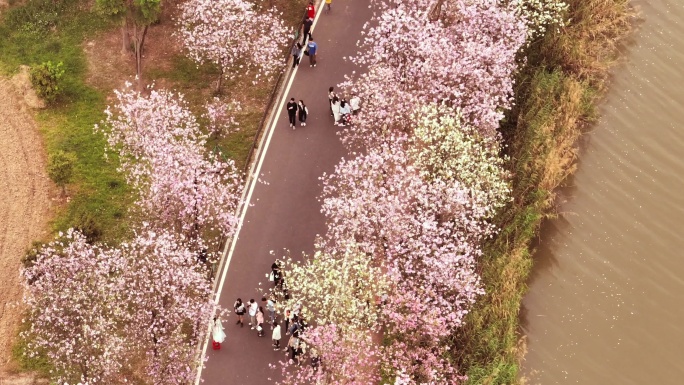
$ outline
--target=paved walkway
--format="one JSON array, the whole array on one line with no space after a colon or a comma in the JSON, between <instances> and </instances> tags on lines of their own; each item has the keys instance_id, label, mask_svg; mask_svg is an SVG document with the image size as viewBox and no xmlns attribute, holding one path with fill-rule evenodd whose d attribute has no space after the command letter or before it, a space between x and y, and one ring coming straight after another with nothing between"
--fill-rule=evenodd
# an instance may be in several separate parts
<instances>
[{"instance_id":1,"label":"paved walkway","mask_svg":"<svg viewBox=\"0 0 684 385\"><path fill-rule=\"evenodd\" d=\"M319 9L313 35L319 47L317 68L309 67L308 57L304 56L290 89L283 97L285 101L292 97L303 100L310 110L306 127L290 128L283 100L275 105L281 110L272 129L272 134L261 166L259 179L266 183L256 183L245 218L230 259L224 283L220 287L220 305L232 311L232 304L238 296L246 302L252 297L260 303L260 297L256 290L258 283L269 285L266 276L274 259L269 253L272 249L279 257L285 248L290 250L293 256L312 252L315 235L325 233L324 218L320 211L320 203L317 199L322 187L318 179L324 173L330 173L345 153L336 133L341 129L333 125L329 112L327 94L328 87L338 84L355 69L351 63L342 59L356 53L362 27L371 15L367 0L333 0L333 11L327 14ZM235 324L236 318L232 317L223 322L227 336L220 351L207 350L209 360L201 374L204 384L259 385L273 383L279 372L268 368L268 364L285 359L284 352L273 352L268 326L265 336L260 338L246 323L244 329ZM284 331L281 345L287 341Z\"/></svg>"}]
</instances>

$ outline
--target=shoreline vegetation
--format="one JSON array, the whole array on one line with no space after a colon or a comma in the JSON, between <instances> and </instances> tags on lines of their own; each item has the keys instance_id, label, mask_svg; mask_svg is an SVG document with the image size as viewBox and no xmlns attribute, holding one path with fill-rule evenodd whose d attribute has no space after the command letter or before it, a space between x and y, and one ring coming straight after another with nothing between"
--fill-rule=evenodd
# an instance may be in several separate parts
<instances>
[{"instance_id":1,"label":"shoreline vegetation","mask_svg":"<svg viewBox=\"0 0 684 385\"><path fill-rule=\"evenodd\" d=\"M501 232L486 243L479 269L486 294L477 301L466 318L464 326L451 338L457 353L453 358L462 372L468 376L467 384L501 384L524 383L518 372L525 353L524 337L519 333L519 311L527 286L527 279L534 262L531 246L543 220L555 218L555 191L575 170L579 151L577 141L597 117L597 107L606 90L610 67L618 58L619 44L631 30L631 21L634 13L627 0L565 0L569 7L566 26L556 31L550 30L544 37L532 42L523 54L527 57L527 64L517 76L513 108L506 115L501 127L509 159L508 169L513 173L512 193L513 201L494 219Z\"/></svg>"},{"instance_id":2,"label":"shoreline vegetation","mask_svg":"<svg viewBox=\"0 0 684 385\"><path fill-rule=\"evenodd\" d=\"M610 65L616 60L618 44L629 31L632 12L627 0L565 0L569 7L567 25L535 41L523 52L528 61L516 78L515 105L501 126L509 162L507 167L513 174L513 201L495 219L501 232L486 245L484 255L478 267L486 293L475 303L464 324L451 339L453 355L451 359L468 378L466 384L508 384L520 382L518 371L524 352L524 342L519 333L519 308L526 289L526 281L533 262L530 246L543 220L554 216L554 191L575 170L578 153L576 141L596 116L596 106L605 91ZM107 161L101 156L105 143L102 135L93 133L92 126L101 121L112 90L109 83L94 85L87 81L89 61L84 49L85 43L117 30L117 26L78 4L79 0L29 0L15 5L2 15L0 47L0 74L13 73L20 64L35 65L45 61L64 62L65 70L63 95L54 106L37 113L48 154L60 151L77 153L74 182L67 189L72 199L63 205L52 224L55 232L71 227L80 228L85 234L106 242L115 242L127 234L126 215L133 198L117 168L116 157ZM198 68L181 54L168 56L163 67L147 60L146 81L155 80L165 88L174 88L186 94L190 102L202 100L218 72L210 67ZM246 157L274 79L268 84L250 93L249 100L253 107L238 117L245 129L230 137L209 143L224 155L240 162ZM13 355L21 370L35 370L47 376L50 366L43 358L25 358L22 354L27 344L19 339ZM277 0L290 28L299 20L303 0ZM245 85L233 82L225 85L227 95ZM167 16L165 23L172 24Z\"/></svg>"}]
</instances>

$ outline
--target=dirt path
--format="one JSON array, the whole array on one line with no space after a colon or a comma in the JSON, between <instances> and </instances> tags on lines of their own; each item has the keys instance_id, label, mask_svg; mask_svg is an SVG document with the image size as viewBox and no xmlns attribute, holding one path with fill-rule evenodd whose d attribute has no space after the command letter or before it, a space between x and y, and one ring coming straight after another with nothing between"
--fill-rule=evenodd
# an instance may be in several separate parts
<instances>
[{"instance_id":1,"label":"dirt path","mask_svg":"<svg viewBox=\"0 0 684 385\"><path fill-rule=\"evenodd\" d=\"M46 174L45 167L45 154L41 137L30 110L15 85L16 81L0 78L0 275L0 377L10 358L12 345L21 317L22 308L20 304L22 293L19 276L20 260L33 241L45 237L52 206L50 195L53 187Z\"/></svg>"}]
</instances>

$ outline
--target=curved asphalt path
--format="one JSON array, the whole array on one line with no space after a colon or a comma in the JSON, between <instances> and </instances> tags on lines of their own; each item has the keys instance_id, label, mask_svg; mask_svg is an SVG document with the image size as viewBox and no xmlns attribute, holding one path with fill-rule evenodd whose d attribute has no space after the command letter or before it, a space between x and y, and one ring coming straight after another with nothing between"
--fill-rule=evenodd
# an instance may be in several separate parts
<instances>
[{"instance_id":1,"label":"curved asphalt path","mask_svg":"<svg viewBox=\"0 0 684 385\"><path fill-rule=\"evenodd\" d=\"M345 74L349 74L357 68L344 58L356 54L363 24L372 17L367 0L333 0L333 10L328 14L319 9L313 35L318 45L317 68L310 68L308 57L304 56L289 91L284 93L283 99L288 101L290 97L303 100L310 110L306 127L289 128L288 117L282 100L275 104L280 113L269 130L273 130L264 155L260 153L257 162L263 158L258 181L251 195L248 208L233 251L229 256L225 281L219 285L221 307L232 310L233 303L238 296L246 302L252 297L261 305L261 296L256 292L260 281L265 289L271 285L265 276L274 260L271 250L280 258L285 248L294 256L312 252L315 236L325 232L324 221L317 198L323 189L318 178L324 173L331 173L345 152L336 134L341 128L334 126L329 111L327 94L328 88L342 82ZM223 322L227 337L220 350L207 349L208 361L200 376L206 385L254 385L271 384L279 375L279 370L269 369L269 364L285 359L284 351L274 352L271 345L270 328L266 327L265 336L260 338L247 324L247 315L243 329L235 324L236 318L233 314ZM281 346L288 341L283 331Z\"/></svg>"}]
</instances>

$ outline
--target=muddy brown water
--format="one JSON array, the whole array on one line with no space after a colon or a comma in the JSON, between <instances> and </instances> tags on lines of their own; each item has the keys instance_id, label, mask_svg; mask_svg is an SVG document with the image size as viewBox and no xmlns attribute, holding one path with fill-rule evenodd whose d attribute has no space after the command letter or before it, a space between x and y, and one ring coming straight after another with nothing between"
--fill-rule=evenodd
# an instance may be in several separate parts
<instances>
[{"instance_id":1,"label":"muddy brown water","mask_svg":"<svg viewBox=\"0 0 684 385\"><path fill-rule=\"evenodd\" d=\"M640 21L623 51L624 62L616 67L610 90L601 108L601 119L583 139L579 170L562 192L565 201L560 207L560 218L546 224L542 230L533 271L521 313L522 328L528 339L528 350L522 371L532 384L578 384L595 385L618 384L684 384L684 198L684 0L632 1L640 13Z\"/></svg>"}]
</instances>

